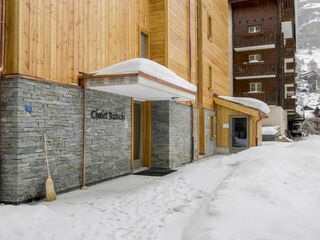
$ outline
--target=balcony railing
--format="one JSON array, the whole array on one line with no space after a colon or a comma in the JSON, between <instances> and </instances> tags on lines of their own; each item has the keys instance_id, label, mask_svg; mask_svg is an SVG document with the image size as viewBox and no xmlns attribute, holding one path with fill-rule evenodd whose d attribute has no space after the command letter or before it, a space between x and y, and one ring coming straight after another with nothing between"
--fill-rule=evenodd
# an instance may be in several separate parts
<instances>
[{"instance_id":1,"label":"balcony railing","mask_svg":"<svg viewBox=\"0 0 320 240\"><path fill-rule=\"evenodd\" d=\"M248 63L238 64L234 64L234 76L237 77L249 76L268 75L275 75L277 71L277 67L276 63L272 62L259 62L257 63Z\"/></svg>"},{"instance_id":2,"label":"balcony railing","mask_svg":"<svg viewBox=\"0 0 320 240\"><path fill-rule=\"evenodd\" d=\"M234 96L241 97L248 97L257 99L262 101L268 104L269 105L278 105L278 92L276 91L264 91L260 92L256 92L258 93L250 92L245 92L235 93Z\"/></svg>"},{"instance_id":3,"label":"balcony railing","mask_svg":"<svg viewBox=\"0 0 320 240\"><path fill-rule=\"evenodd\" d=\"M252 33L236 34L234 38L233 44L235 48L244 47L261 45L274 44L276 43L276 36L275 32L261 32L257 33Z\"/></svg>"}]
</instances>

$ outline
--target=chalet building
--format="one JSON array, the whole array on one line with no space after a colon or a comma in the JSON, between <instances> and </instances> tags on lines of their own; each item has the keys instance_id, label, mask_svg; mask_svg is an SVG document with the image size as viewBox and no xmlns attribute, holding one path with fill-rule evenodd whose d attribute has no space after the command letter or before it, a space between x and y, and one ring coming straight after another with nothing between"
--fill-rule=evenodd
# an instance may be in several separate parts
<instances>
[{"instance_id":1,"label":"chalet building","mask_svg":"<svg viewBox=\"0 0 320 240\"><path fill-rule=\"evenodd\" d=\"M297 79L300 84L298 87L298 91L299 90L302 92L320 92L320 74L315 71L309 71L311 72L306 72L302 73L297 76ZM308 89L306 86L307 83Z\"/></svg>"},{"instance_id":2,"label":"chalet building","mask_svg":"<svg viewBox=\"0 0 320 240\"><path fill-rule=\"evenodd\" d=\"M67 191L131 173L142 167L173 168L216 153L237 151L261 144L261 132L262 120L268 112L265 104L254 100L249 101L228 97L231 91L229 58L230 52L228 25L229 8L226 0L191 0L187 1L173 0L92 0L48 0L44 1L28 0L1 0L1 63L1 154L0 203L19 203L44 196L44 181L46 177L46 167L43 146L43 133L47 135L47 140L50 170L57 192Z\"/></svg>"},{"instance_id":3,"label":"chalet building","mask_svg":"<svg viewBox=\"0 0 320 240\"><path fill-rule=\"evenodd\" d=\"M263 121L263 125L269 126L271 125L280 126L282 134L286 134L288 123L292 122L295 115L295 99L291 97L294 96L296 91L295 78L295 23L294 0L228 0L232 7L232 21L233 25L232 29L233 49L233 81L234 85L233 92L234 96L249 97L259 99L267 103L271 110L268 118Z\"/></svg>"}]
</instances>

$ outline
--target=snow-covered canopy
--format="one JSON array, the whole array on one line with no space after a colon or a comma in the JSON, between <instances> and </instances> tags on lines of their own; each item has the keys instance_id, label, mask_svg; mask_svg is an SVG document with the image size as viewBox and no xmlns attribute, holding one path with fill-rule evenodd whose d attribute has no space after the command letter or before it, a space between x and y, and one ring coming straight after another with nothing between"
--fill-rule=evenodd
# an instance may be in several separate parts
<instances>
[{"instance_id":1,"label":"snow-covered canopy","mask_svg":"<svg viewBox=\"0 0 320 240\"><path fill-rule=\"evenodd\" d=\"M124 74L137 73L142 72L152 76L158 78L167 82L191 91L196 92L197 87L184 79L180 77L175 73L169 69L151 60L144 58L134 58L102 69L89 74L96 75L105 75Z\"/></svg>"},{"instance_id":2,"label":"snow-covered canopy","mask_svg":"<svg viewBox=\"0 0 320 240\"><path fill-rule=\"evenodd\" d=\"M267 127L262 127L262 134L265 135L270 135L274 136L278 134L279 132L279 126L265 126Z\"/></svg>"},{"instance_id":3,"label":"snow-covered canopy","mask_svg":"<svg viewBox=\"0 0 320 240\"><path fill-rule=\"evenodd\" d=\"M220 96L218 97L232 102L246 106L254 109L258 110L263 113L266 114L270 113L270 109L267 104L259 100L251 98L237 97L224 96Z\"/></svg>"}]
</instances>

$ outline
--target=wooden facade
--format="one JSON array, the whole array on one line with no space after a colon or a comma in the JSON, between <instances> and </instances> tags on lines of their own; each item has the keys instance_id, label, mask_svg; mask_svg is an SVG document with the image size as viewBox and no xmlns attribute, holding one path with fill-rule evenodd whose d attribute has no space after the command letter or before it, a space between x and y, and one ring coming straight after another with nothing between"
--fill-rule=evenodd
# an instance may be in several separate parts
<instances>
[{"instance_id":1,"label":"wooden facade","mask_svg":"<svg viewBox=\"0 0 320 240\"><path fill-rule=\"evenodd\" d=\"M46 79L51 79L62 83L77 84L79 72L91 72L131 58L140 57L140 32L144 32L149 37L149 58L167 67L183 78L197 85L197 46L199 46L200 68L200 102L203 107L212 108L212 93L223 95L228 95L229 88L228 81L229 76L228 67L228 21L226 17L228 13L228 5L225 1L193 0L187 1L169 0L92 0L88 1L84 0L13 0L8 2L7 67L5 73L18 73ZM209 41L207 37L207 19L208 15L212 16L212 25L213 37ZM209 89L208 65L212 65L213 88ZM198 5L200 22L199 43L197 43L197 3Z\"/></svg>"},{"instance_id":2,"label":"wooden facade","mask_svg":"<svg viewBox=\"0 0 320 240\"><path fill-rule=\"evenodd\" d=\"M279 1L273 0L246 0L242 1L232 0L228 0L232 4L233 14L233 46L234 50L233 55L234 95L242 97L252 97L263 101L270 105L277 105L288 111L295 112L295 100L286 95L286 88L295 84L295 66L294 62L295 54L295 25L294 0L283 0ZM252 91L250 87L254 83L260 83L261 89ZM250 61L250 55L259 55L259 60L255 61Z\"/></svg>"},{"instance_id":3,"label":"wooden facade","mask_svg":"<svg viewBox=\"0 0 320 240\"><path fill-rule=\"evenodd\" d=\"M211 139L217 141L217 146L228 147L227 141L229 134L221 125L230 114L242 114L250 115L250 146L255 146L257 133L254 126L258 120L258 112L233 103L229 107L217 105L214 101L214 95L229 95L229 46L228 23L228 2L224 0L191 0L187 1L171 0L60 0L10 0L8 4L7 64L5 74L22 74L70 85L79 85L79 72L88 73L133 58L140 58L141 46L141 32L147 39L147 57L167 67L181 77L198 87L197 97L194 103L198 110L198 150L200 154L205 154L205 128L206 110L215 110L217 114L217 122L213 117L211 125L217 127L217 137L212 136L214 132L211 128ZM150 102L144 102L142 106L142 137L143 155L142 161L144 166L150 166L151 154L151 107ZM273 71L277 71L277 65L269 52L262 51L274 65ZM239 84L235 84L236 91L242 91L246 87ZM244 55L234 56L237 63L243 61ZM273 91L279 88L275 87L268 90ZM183 102L190 106L191 102Z\"/></svg>"},{"instance_id":4,"label":"wooden facade","mask_svg":"<svg viewBox=\"0 0 320 240\"><path fill-rule=\"evenodd\" d=\"M225 128L222 126L226 125L231 126L230 117L233 116L248 116L249 121L248 125L249 125L248 133L249 131L249 147L260 146L262 142L262 118L264 117L258 110L250 108L218 98L215 98L214 102L217 113L217 147L226 148L230 148L230 127Z\"/></svg>"}]
</instances>

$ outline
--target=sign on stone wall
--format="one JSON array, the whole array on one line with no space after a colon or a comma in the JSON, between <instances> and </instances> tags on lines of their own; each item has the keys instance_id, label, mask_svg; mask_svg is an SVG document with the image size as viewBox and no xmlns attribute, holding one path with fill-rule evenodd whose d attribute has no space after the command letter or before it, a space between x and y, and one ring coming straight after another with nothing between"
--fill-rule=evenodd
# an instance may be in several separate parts
<instances>
[{"instance_id":1,"label":"sign on stone wall","mask_svg":"<svg viewBox=\"0 0 320 240\"><path fill-rule=\"evenodd\" d=\"M96 110L91 111L91 118L94 119L98 120L98 119L115 120L125 120L125 113L123 112L120 113L110 112L104 110L100 110L96 109Z\"/></svg>"}]
</instances>

